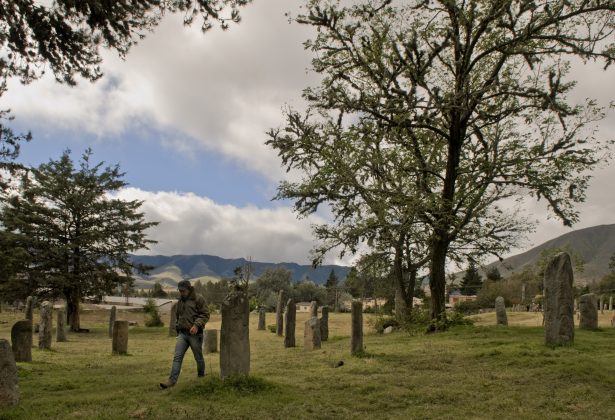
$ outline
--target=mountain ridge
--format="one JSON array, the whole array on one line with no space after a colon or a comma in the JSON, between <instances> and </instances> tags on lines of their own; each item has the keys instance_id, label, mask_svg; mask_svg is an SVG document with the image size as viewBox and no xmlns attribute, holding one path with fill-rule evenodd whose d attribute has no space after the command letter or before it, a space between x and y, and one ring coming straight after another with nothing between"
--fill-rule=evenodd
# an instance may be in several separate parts
<instances>
[{"instance_id":1,"label":"mountain ridge","mask_svg":"<svg viewBox=\"0 0 615 420\"><path fill-rule=\"evenodd\" d=\"M187 255L182 253L170 256L160 255L132 255L131 258L134 263L154 267L148 275L137 277L137 287L150 287L156 282L169 286L175 286L180 279L195 280L201 278L219 279L234 277L234 268L245 265L248 261L244 258L225 258L204 254ZM253 273L255 277L259 277L266 269L283 267L292 272L292 281L300 281L308 278L318 284L324 284L333 269L340 282L344 280L351 268L339 265L326 265L320 266L315 269L310 265L304 265L286 262L280 263L258 262L252 260Z\"/></svg>"},{"instance_id":2,"label":"mountain ridge","mask_svg":"<svg viewBox=\"0 0 615 420\"><path fill-rule=\"evenodd\" d=\"M495 261L484 266L485 270L496 267L504 277L514 273L520 272L524 269L536 263L544 250L556 248L569 249L584 260L584 268L582 272L575 270L575 282L585 284L597 281L610 272L608 265L611 257L615 252L615 224L603 224L575 230L556 237L519 254L506 258L502 261Z\"/></svg>"}]
</instances>

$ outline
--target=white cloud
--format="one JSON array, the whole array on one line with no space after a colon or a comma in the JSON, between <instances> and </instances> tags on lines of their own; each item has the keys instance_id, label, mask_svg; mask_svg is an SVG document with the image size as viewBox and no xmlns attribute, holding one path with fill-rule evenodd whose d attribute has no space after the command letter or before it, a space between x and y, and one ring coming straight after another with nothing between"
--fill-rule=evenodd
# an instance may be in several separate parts
<instances>
[{"instance_id":1,"label":"white cloud","mask_svg":"<svg viewBox=\"0 0 615 420\"><path fill-rule=\"evenodd\" d=\"M271 0L265 2L256 2L242 10L242 23L231 27L229 31L214 30L202 35L198 25L183 28L181 15L168 15L152 34L131 50L124 62L111 52L105 51L103 65L104 77L94 84L83 81L75 88L58 84L50 75L25 87L13 79L0 105L11 108L18 119L37 131L61 130L94 134L103 138L146 127L161 131L166 144L181 144L175 152L189 155L199 149L217 152L273 180L278 180L283 175L276 153L265 145L266 131L283 123L281 109L287 103L301 105L300 93L314 78L306 70L309 66L310 54L304 51L302 44L310 35L307 27L289 23L284 11L298 8L299 1Z\"/></svg>"},{"instance_id":2,"label":"white cloud","mask_svg":"<svg viewBox=\"0 0 615 420\"><path fill-rule=\"evenodd\" d=\"M167 255L180 254L207 254L230 258L251 257L256 261L309 263L309 252L314 242L311 235L311 223L322 223L323 219L317 216L299 221L288 207L271 208L241 207L218 204L208 198L189 193L163 192L149 192L134 188L127 188L120 191L116 196L121 199L128 200L138 199L144 202L142 208L148 221L159 221L160 225L151 229L150 238L159 241L146 253Z\"/></svg>"}]
</instances>

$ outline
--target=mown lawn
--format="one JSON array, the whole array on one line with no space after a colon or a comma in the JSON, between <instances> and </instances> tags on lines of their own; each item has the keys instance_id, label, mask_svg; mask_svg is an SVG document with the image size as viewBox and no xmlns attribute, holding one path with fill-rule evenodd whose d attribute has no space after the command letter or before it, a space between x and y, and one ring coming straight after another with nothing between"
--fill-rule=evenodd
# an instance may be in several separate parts
<instances>
[{"instance_id":1,"label":"mown lawn","mask_svg":"<svg viewBox=\"0 0 615 420\"><path fill-rule=\"evenodd\" d=\"M479 322L486 325L457 327L448 332L431 335L412 335L401 332L388 335L367 334L365 338L366 356L359 358L349 356L350 317L346 314L331 314L331 340L323 344L322 350L306 353L302 348L284 349L282 339L269 332L256 330L257 316L251 318L252 380L225 387L216 379L219 371L217 354L206 356L208 378L197 379L195 364L189 351L179 384L170 390L160 391L156 385L168 375L174 343L166 328L135 327L130 329L129 356L111 356L111 344L100 312L84 315L84 326L92 328L90 334L70 334L68 343L54 343L52 351L33 350L34 363L19 363L21 402L18 407L0 411L0 418L158 418L162 419L205 418L287 419L292 418L541 418L614 418L615 405L615 329L607 328L597 331L577 331L574 347L550 349L544 346L542 328L513 326L506 328L491 327L493 314L481 315ZM10 324L21 315L2 313L0 319L9 323L0 325L0 338L10 338ZM302 344L304 314L298 314L297 342ZM508 313L512 325L516 318L525 319L527 314ZM210 328L219 328L219 317L213 317ZM141 318L138 314L123 314L125 318ZM267 324L273 323L274 315L268 314ZM342 360L343 366L335 367Z\"/></svg>"}]
</instances>

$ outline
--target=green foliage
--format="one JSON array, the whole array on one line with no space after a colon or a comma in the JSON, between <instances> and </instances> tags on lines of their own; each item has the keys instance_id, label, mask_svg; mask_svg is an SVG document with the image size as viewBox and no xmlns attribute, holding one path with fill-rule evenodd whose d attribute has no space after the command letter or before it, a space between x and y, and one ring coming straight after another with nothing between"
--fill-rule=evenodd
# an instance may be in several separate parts
<instances>
[{"instance_id":1,"label":"green foliage","mask_svg":"<svg viewBox=\"0 0 615 420\"><path fill-rule=\"evenodd\" d=\"M568 80L569 57L603 60L605 68L615 61L615 49L600 43L615 33L612 21L613 2L573 2L561 0L504 7L492 2L379 2L363 1L347 3L312 0L297 21L315 28L314 37L305 44L314 53L313 68L319 75L319 84L303 92L308 105L306 112L287 110L285 127L270 131L268 144L278 151L286 168L306 173L299 182L281 182L277 198L294 200L297 213L307 215L324 203L331 205L336 224L315 228L315 236L324 243L316 249L318 256L338 245L353 253L362 242L390 256L397 242L411 244L402 254L415 267L429 266L432 292L432 318L444 315L446 263L489 254L500 255L518 242L532 227L517 208L502 206L504 199L529 197L547 201L549 208L566 226L578 221L575 205L584 200L591 169L610 157L611 140L595 137L591 127L606 114L593 100L579 105L569 98L575 83Z\"/></svg>"},{"instance_id":2,"label":"green foliage","mask_svg":"<svg viewBox=\"0 0 615 420\"><path fill-rule=\"evenodd\" d=\"M461 285L461 291L463 295L476 295L480 289L482 285L482 277L479 273L477 268L474 262L471 260L463 277Z\"/></svg>"},{"instance_id":3,"label":"green foliage","mask_svg":"<svg viewBox=\"0 0 615 420\"><path fill-rule=\"evenodd\" d=\"M464 315L477 314L482 307L481 303L478 301L462 301L455 304L453 308L454 312L460 313L460 314Z\"/></svg>"},{"instance_id":4,"label":"green foliage","mask_svg":"<svg viewBox=\"0 0 615 420\"><path fill-rule=\"evenodd\" d=\"M486 277L488 280L495 281L502 280L502 276L497 267L493 267L489 268L486 273Z\"/></svg>"},{"instance_id":5,"label":"green foliage","mask_svg":"<svg viewBox=\"0 0 615 420\"><path fill-rule=\"evenodd\" d=\"M45 69L50 69L58 81L75 85L75 74L92 81L102 76L100 65L102 59L99 49L101 45L118 52L121 57L125 56L132 45L155 27L167 12L179 12L184 14L184 21L187 25L200 16L203 30L210 29L212 21L218 21L225 29L230 21L239 22L238 7L247 4L250 0L198 0L194 2L146 0L137 1L119 0L113 2L57 0L51 6L32 0L14 0L3 2L0 8L0 22L2 26L10 28L10 42L3 42L1 51L3 56L2 77L18 77L22 82L27 83L41 76Z\"/></svg>"},{"instance_id":6,"label":"green foliage","mask_svg":"<svg viewBox=\"0 0 615 420\"><path fill-rule=\"evenodd\" d=\"M267 325L267 329L272 333L276 333L277 332L277 328L275 324L271 324L273 325Z\"/></svg>"},{"instance_id":7,"label":"green foliage","mask_svg":"<svg viewBox=\"0 0 615 420\"><path fill-rule=\"evenodd\" d=\"M369 319L368 323L377 333L382 334L387 327L391 326L396 328L400 326L400 322L393 316L388 316L381 314L377 316Z\"/></svg>"},{"instance_id":8,"label":"green foliage","mask_svg":"<svg viewBox=\"0 0 615 420\"><path fill-rule=\"evenodd\" d=\"M153 287L151 292L151 296L155 298L167 298L168 294L164 291L160 283L156 282Z\"/></svg>"},{"instance_id":9,"label":"green foliage","mask_svg":"<svg viewBox=\"0 0 615 420\"><path fill-rule=\"evenodd\" d=\"M154 299L151 298L146 301L146 303L143 308L144 312L148 315L145 321L145 327L160 327L164 326L164 324L160 317L160 313Z\"/></svg>"},{"instance_id":10,"label":"green foliage","mask_svg":"<svg viewBox=\"0 0 615 420\"><path fill-rule=\"evenodd\" d=\"M114 198L112 194L127 185L118 166L103 167L103 163L91 164L92 151L87 149L76 168L67 150L58 160L52 160L31 171L31 175L24 178L18 192L10 196L0 213L0 222L4 228L0 231L1 241L7 248L2 248L3 258L16 258L12 265L20 269L10 277L2 279L2 290L18 290L22 294L21 298L34 293L51 298L64 297L67 302L68 319L73 330L79 329L78 307L83 296L96 296L111 292L119 286L126 290L130 289L134 270L144 271L145 267L132 265L130 254L145 248L154 241L147 239L145 231L158 223L145 221L143 213L138 211L142 203L138 200L126 201Z\"/></svg>"},{"instance_id":11,"label":"green foliage","mask_svg":"<svg viewBox=\"0 0 615 420\"><path fill-rule=\"evenodd\" d=\"M286 297L291 295L291 289L292 273L287 269L283 267L276 267L265 270L249 287L249 293L256 298L257 305L265 306L270 309L274 308L277 301L277 295L281 289Z\"/></svg>"},{"instance_id":12,"label":"green foliage","mask_svg":"<svg viewBox=\"0 0 615 420\"><path fill-rule=\"evenodd\" d=\"M303 280L303 281L295 283L292 290L292 295L296 302L307 302L316 301L320 305L324 304L327 300L327 296L326 289L320 286L309 280Z\"/></svg>"},{"instance_id":13,"label":"green foliage","mask_svg":"<svg viewBox=\"0 0 615 420\"><path fill-rule=\"evenodd\" d=\"M209 376L190 388L187 392L188 394L204 397L209 397L212 395L223 393L231 393L234 397L239 396L264 393L273 391L278 388L275 384L261 378L255 376L238 375L228 377L223 380L218 377Z\"/></svg>"}]
</instances>

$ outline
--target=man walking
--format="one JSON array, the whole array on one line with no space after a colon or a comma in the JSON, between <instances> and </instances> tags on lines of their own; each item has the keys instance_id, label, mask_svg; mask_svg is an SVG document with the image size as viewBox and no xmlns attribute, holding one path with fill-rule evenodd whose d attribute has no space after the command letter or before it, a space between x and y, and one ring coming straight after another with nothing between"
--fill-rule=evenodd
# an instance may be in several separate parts
<instances>
[{"instance_id":1,"label":"man walking","mask_svg":"<svg viewBox=\"0 0 615 420\"><path fill-rule=\"evenodd\" d=\"M175 351L172 366L171 373L167 381L160 383L160 388L165 389L174 386L178 379L181 369L183 359L188 347L190 347L196 360L197 368L197 374L200 378L205 375L205 363L202 350L203 342L203 331L206 323L209 319L210 315L205 300L201 295L197 295L194 290L189 281L183 280L178 283L178 288L180 296L176 306L176 327L177 334Z\"/></svg>"}]
</instances>

